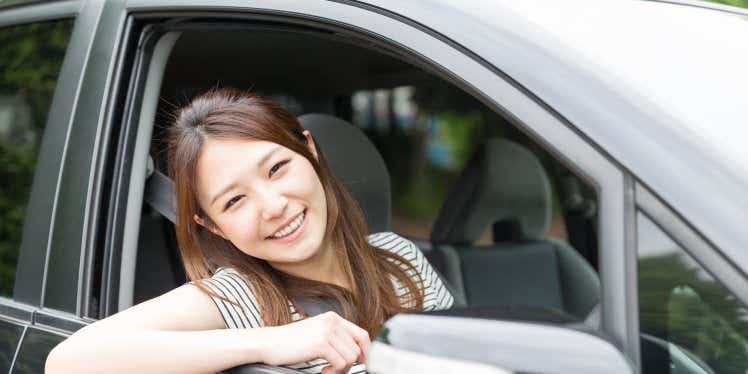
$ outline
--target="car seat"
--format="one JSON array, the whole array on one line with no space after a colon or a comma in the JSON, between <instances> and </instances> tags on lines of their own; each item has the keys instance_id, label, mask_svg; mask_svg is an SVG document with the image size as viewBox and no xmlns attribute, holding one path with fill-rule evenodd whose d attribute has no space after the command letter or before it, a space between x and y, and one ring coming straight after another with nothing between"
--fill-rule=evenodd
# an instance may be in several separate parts
<instances>
[{"instance_id":1,"label":"car seat","mask_svg":"<svg viewBox=\"0 0 748 374\"><path fill-rule=\"evenodd\" d=\"M544 238L550 224L551 214L551 188L549 179L539 160L528 150L511 141L497 138L485 141L471 158L450 192L434 226L431 237L434 250L429 255L435 264L441 264L443 272L453 285L459 285L469 306L522 306L552 308L585 319L599 301L600 295L599 278L593 269L579 253L562 241ZM489 245L474 244L488 227L492 228L494 243Z\"/></svg>"}]
</instances>

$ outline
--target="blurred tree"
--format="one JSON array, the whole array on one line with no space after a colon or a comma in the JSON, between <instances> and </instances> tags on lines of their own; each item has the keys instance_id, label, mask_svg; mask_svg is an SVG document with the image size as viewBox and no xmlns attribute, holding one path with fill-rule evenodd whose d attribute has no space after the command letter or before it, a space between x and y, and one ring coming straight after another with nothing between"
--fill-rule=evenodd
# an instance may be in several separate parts
<instances>
[{"instance_id":1,"label":"blurred tree","mask_svg":"<svg viewBox=\"0 0 748 374\"><path fill-rule=\"evenodd\" d=\"M0 182L0 267L0 295L10 296L12 291L25 214L40 142L59 73L73 26L73 20L56 21L21 25L0 29Z\"/></svg>"},{"instance_id":2,"label":"blurred tree","mask_svg":"<svg viewBox=\"0 0 748 374\"><path fill-rule=\"evenodd\" d=\"M722 4L733 6L737 7L748 8L748 0L705 0L707 1Z\"/></svg>"},{"instance_id":3,"label":"blurred tree","mask_svg":"<svg viewBox=\"0 0 748 374\"><path fill-rule=\"evenodd\" d=\"M697 356L718 373L746 373L748 369L748 322L745 307L720 285L701 270L684 262L681 252L667 255L639 259L639 293L640 327L641 331L678 345Z\"/></svg>"}]
</instances>

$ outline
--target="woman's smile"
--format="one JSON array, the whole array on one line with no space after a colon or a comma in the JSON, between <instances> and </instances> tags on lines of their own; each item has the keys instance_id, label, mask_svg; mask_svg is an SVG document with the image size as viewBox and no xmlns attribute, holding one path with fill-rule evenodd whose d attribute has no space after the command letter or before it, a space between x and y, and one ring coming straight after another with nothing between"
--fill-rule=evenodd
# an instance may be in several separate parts
<instances>
[{"instance_id":1,"label":"woman's smile","mask_svg":"<svg viewBox=\"0 0 748 374\"><path fill-rule=\"evenodd\" d=\"M292 243L302 235L306 226L307 217L306 212L306 208L304 210L284 223L274 234L267 237L264 239L284 244Z\"/></svg>"}]
</instances>

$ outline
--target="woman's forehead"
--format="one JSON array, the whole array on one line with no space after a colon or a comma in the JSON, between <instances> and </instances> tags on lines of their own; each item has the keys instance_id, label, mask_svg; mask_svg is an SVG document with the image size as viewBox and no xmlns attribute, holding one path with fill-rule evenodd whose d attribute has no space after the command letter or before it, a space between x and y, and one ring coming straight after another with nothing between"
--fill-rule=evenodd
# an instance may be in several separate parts
<instances>
[{"instance_id":1,"label":"woman's forehead","mask_svg":"<svg viewBox=\"0 0 748 374\"><path fill-rule=\"evenodd\" d=\"M285 147L273 142L261 140L247 139L222 139L208 138L201 148L198 163L203 162L221 161L240 154L244 160L253 160L258 161L268 153L276 149L285 149Z\"/></svg>"}]
</instances>

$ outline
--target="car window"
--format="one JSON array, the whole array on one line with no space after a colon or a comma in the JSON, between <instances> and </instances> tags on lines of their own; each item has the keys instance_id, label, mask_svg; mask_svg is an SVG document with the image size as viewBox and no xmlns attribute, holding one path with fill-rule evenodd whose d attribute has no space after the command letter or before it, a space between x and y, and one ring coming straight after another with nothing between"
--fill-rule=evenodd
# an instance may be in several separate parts
<instances>
[{"instance_id":1,"label":"car window","mask_svg":"<svg viewBox=\"0 0 748 374\"><path fill-rule=\"evenodd\" d=\"M59 73L73 26L73 19L20 25L0 29L0 115L0 198L0 296L10 296L12 292L25 213L44 127Z\"/></svg>"},{"instance_id":2,"label":"car window","mask_svg":"<svg viewBox=\"0 0 748 374\"><path fill-rule=\"evenodd\" d=\"M746 373L748 369L748 308L744 305L652 221L640 212L637 216L640 327L642 336L642 365L645 373Z\"/></svg>"},{"instance_id":3,"label":"car window","mask_svg":"<svg viewBox=\"0 0 748 374\"><path fill-rule=\"evenodd\" d=\"M217 86L234 86L275 98L295 114L321 113L335 116L363 130L382 157L389 173L392 208L390 230L415 240L426 256L454 287L454 294L466 294L466 305L527 306L561 310L583 319L599 301L599 281L593 267L597 264L597 194L557 158L500 113L454 83L403 58L343 38L274 30L196 30L183 31L174 46L163 74L159 104L149 152L157 170L166 171L166 131L172 122L169 113L191 96ZM154 297L186 281L170 222L146 204L137 201L137 209L141 208L133 293L135 303ZM455 186L464 181L481 185L481 197L452 209L444 207L464 193ZM292 58L300 48L312 51L301 64ZM503 151L516 151L512 157L501 157ZM526 166L513 166L514 156ZM199 56L214 56L208 61ZM217 42L203 45L207 39ZM435 228L441 219L442 229Z\"/></svg>"},{"instance_id":4,"label":"car window","mask_svg":"<svg viewBox=\"0 0 748 374\"><path fill-rule=\"evenodd\" d=\"M571 174L557 161L507 121L477 100L453 86L436 80L423 85L403 86L388 89L366 90L355 91L350 97L350 121L364 130L375 143L386 161L392 178L393 198L393 229L410 237L428 240L440 209L447 197L450 185L454 184L481 142L488 138L506 138L519 143L531 150L543 164L552 179L551 190L552 220L546 237L568 239L561 196L555 182ZM488 244L492 242L491 228L487 227L477 243ZM338 107L338 115L345 118L347 113Z\"/></svg>"}]
</instances>

